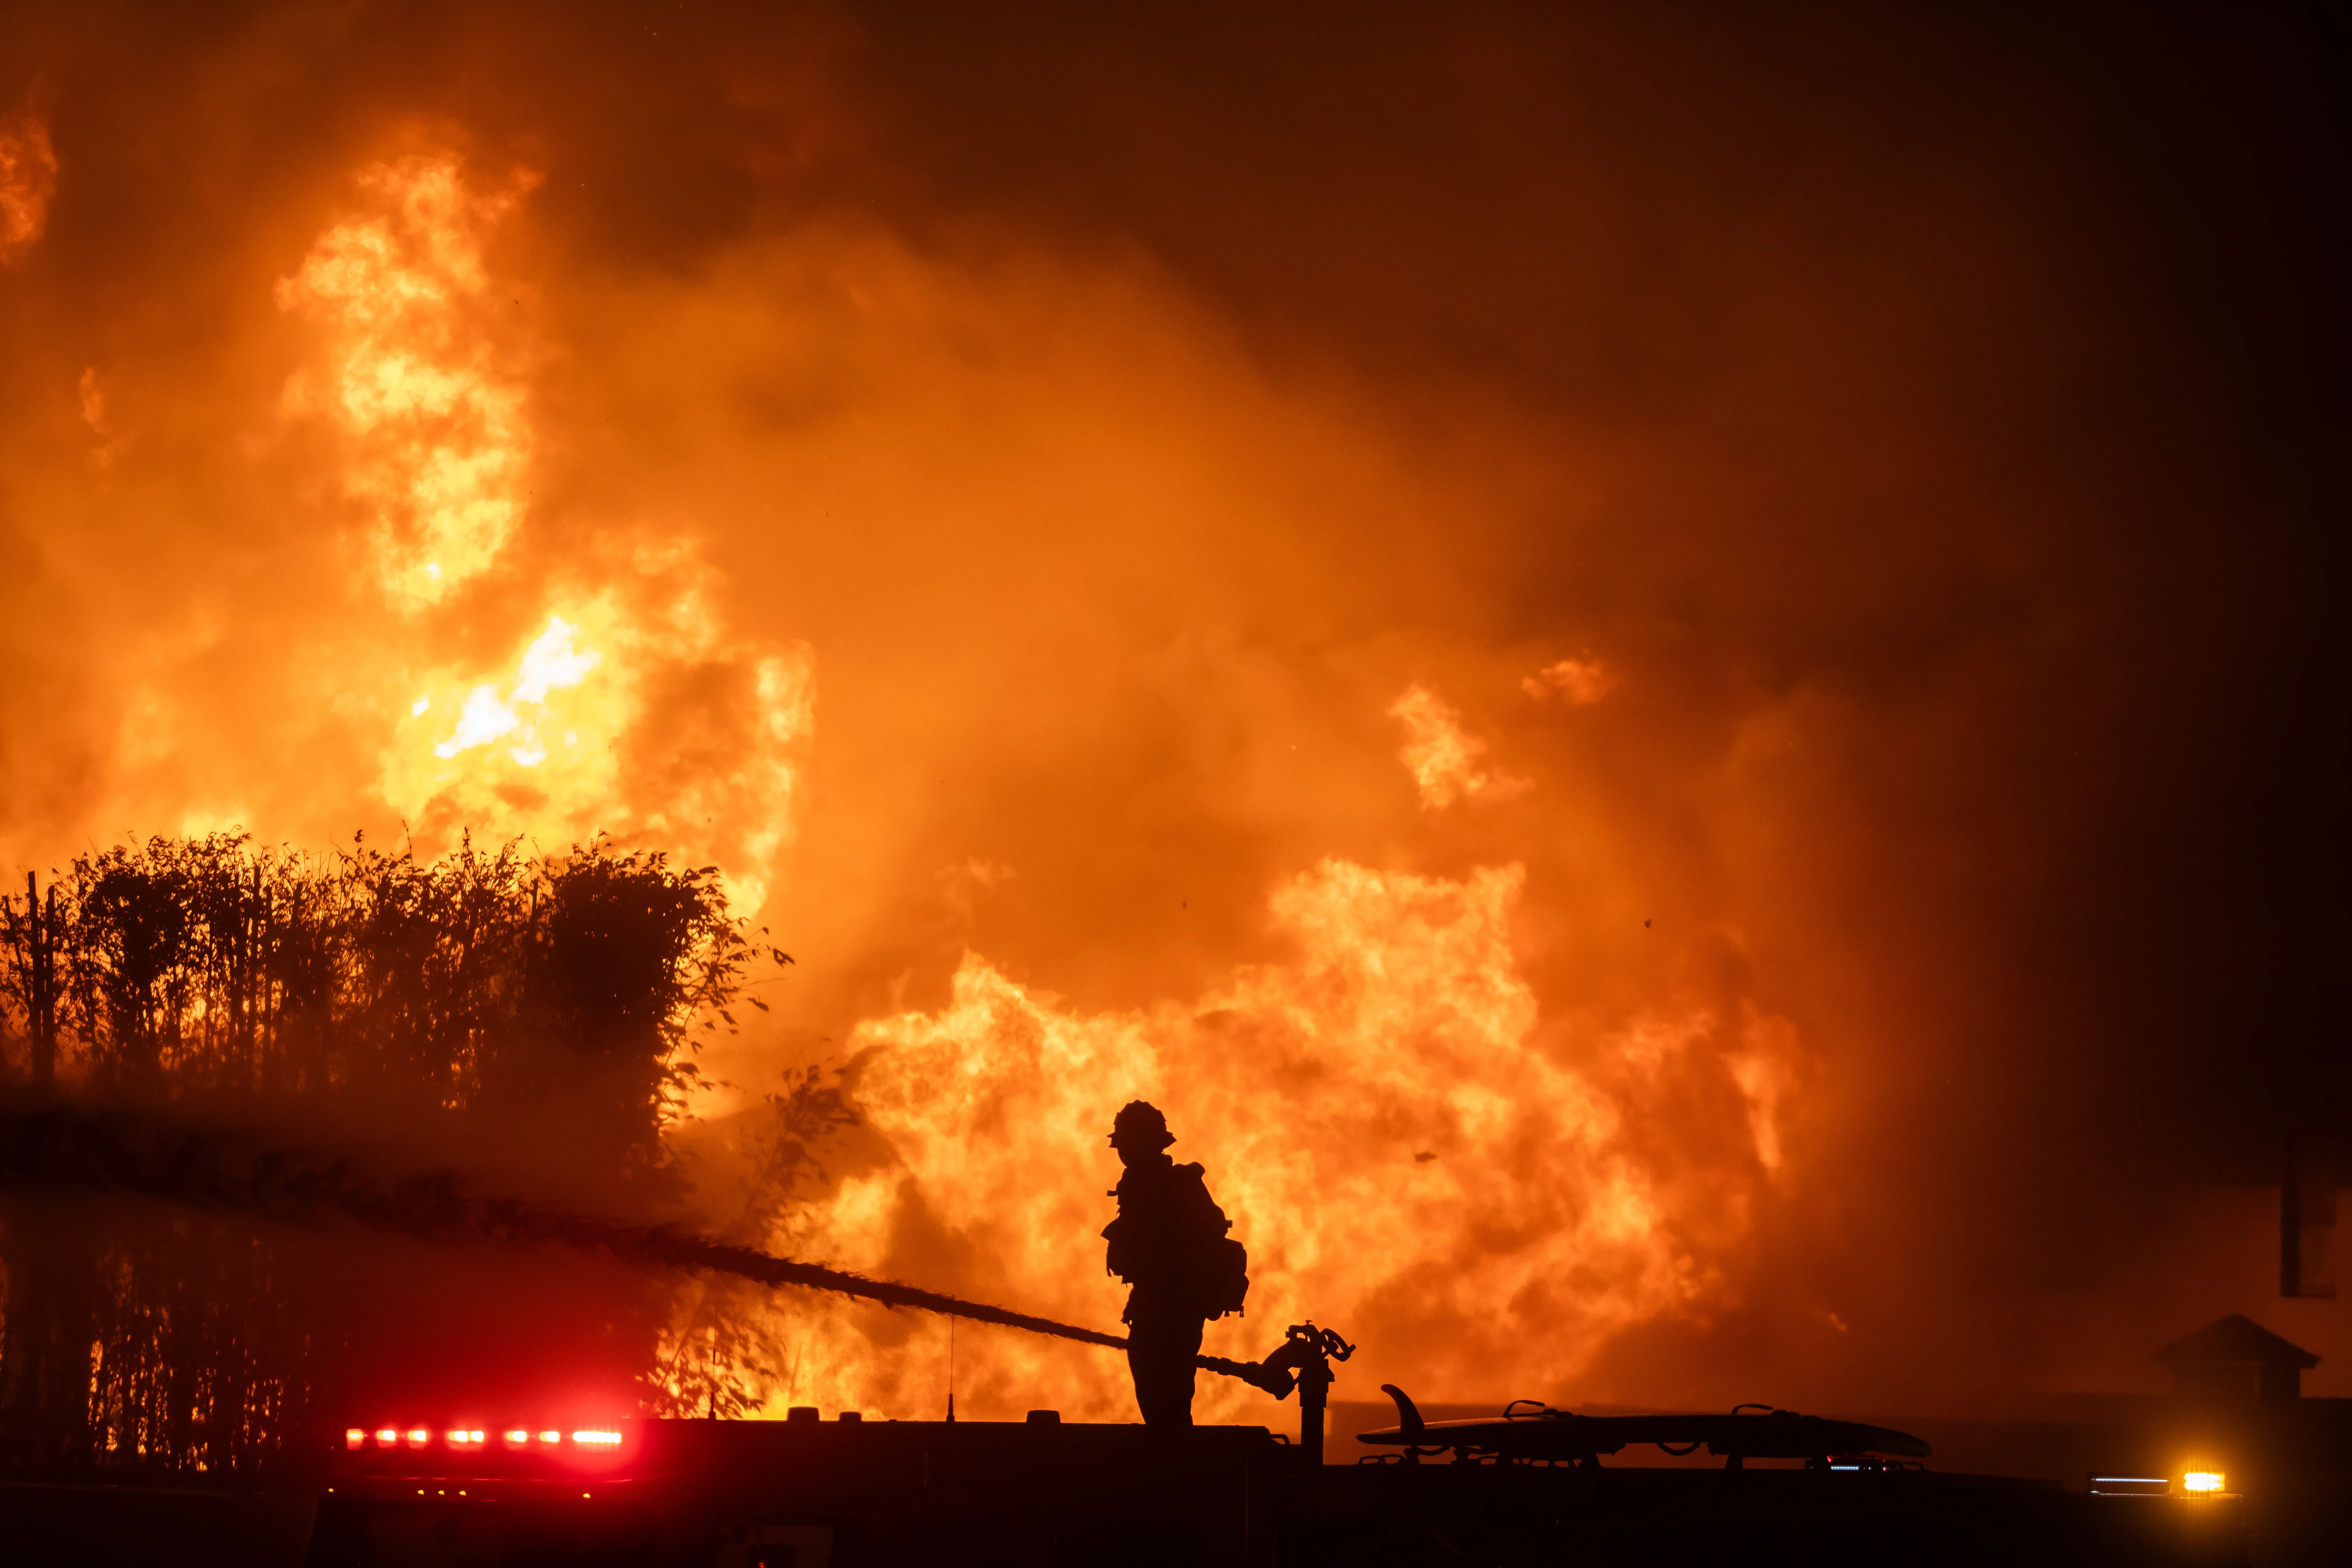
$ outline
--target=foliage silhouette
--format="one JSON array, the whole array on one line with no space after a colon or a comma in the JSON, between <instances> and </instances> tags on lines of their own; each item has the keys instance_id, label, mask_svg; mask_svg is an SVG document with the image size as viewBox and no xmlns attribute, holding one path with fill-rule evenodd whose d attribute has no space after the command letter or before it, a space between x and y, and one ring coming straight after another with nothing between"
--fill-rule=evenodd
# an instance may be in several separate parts
<instances>
[{"instance_id":1,"label":"foliage silhouette","mask_svg":"<svg viewBox=\"0 0 2352 1568\"><path fill-rule=\"evenodd\" d=\"M47 886L0 900L0 1086L16 1094L305 1130L509 1174L518 1184L622 1214L677 1194L661 1133L682 1112L704 1029L731 1028L753 964L790 961L729 916L719 873L598 839L551 858L469 840L434 860L366 846L311 857L221 834L121 845L78 857ZM470 1325L436 1300L475 1300L482 1362L517 1388L587 1346L609 1371L746 1398L757 1378L737 1340L642 1279L589 1277L540 1258L514 1270L465 1273L436 1255L334 1249L289 1224L82 1194L15 1194L1 1204L0 1465L22 1473L92 1468L234 1473L273 1463L401 1373L413 1387L468 1371L446 1348ZM812 1078L767 1108L792 1138L816 1138L848 1115ZM766 1190L788 1194L806 1157L804 1142L772 1173Z\"/></svg>"}]
</instances>

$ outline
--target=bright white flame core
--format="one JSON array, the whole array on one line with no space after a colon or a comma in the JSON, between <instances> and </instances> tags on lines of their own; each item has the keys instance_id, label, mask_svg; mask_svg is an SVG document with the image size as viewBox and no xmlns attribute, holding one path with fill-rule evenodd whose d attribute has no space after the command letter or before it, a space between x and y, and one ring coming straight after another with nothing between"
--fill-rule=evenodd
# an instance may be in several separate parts
<instances>
[{"instance_id":1,"label":"bright white flame core","mask_svg":"<svg viewBox=\"0 0 2352 1568\"><path fill-rule=\"evenodd\" d=\"M598 652L573 647L580 628L552 616L545 632L527 647L521 658L517 681L506 701L500 701L494 686L478 685L468 695L453 735L434 746L434 755L449 760L463 752L520 731L524 739L509 753L520 765L534 766L546 759L546 749L537 743L536 722L517 711L520 707L544 708L551 691L578 686L603 660ZM412 716L420 716L430 708L426 698L412 708Z\"/></svg>"}]
</instances>

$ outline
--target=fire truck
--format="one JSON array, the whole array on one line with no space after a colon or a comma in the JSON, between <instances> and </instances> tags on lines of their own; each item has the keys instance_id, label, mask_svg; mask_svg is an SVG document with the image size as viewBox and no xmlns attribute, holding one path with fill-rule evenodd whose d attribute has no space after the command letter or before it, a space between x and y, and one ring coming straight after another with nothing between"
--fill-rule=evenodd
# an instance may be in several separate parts
<instances>
[{"instance_id":1,"label":"fire truck","mask_svg":"<svg viewBox=\"0 0 2352 1568\"><path fill-rule=\"evenodd\" d=\"M1043 1409L1019 1422L880 1421L800 1407L782 1421L625 1420L582 1425L517 1419L456 1423L394 1412L343 1432L308 1547L309 1568L883 1568L901 1564L1068 1564L1099 1568L1371 1568L1391 1564L1656 1564L1800 1562L1811 1564L2244 1564L2247 1542L2238 1503L2220 1476L2115 1478L2104 1488L1936 1471L1920 1439L1886 1428L1755 1406L1722 1415L1580 1415L1523 1401L1480 1420L1424 1421L1409 1395L1391 1386L1397 1424L1359 1435L1354 1455L1323 1453L1323 1396L1338 1337L1302 1324L1266 1363L1204 1365L1302 1394L1299 1436L1239 1425L1176 1428L1069 1423Z\"/></svg>"}]
</instances>

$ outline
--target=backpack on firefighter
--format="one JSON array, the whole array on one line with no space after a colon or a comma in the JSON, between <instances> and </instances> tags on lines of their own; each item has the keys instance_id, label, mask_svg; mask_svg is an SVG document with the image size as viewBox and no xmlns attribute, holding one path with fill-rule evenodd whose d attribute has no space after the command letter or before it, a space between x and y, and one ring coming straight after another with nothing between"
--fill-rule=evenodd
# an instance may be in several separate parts
<instances>
[{"instance_id":1,"label":"backpack on firefighter","mask_svg":"<svg viewBox=\"0 0 2352 1568\"><path fill-rule=\"evenodd\" d=\"M1246 1249L1228 1234L1232 1224L1207 1192L1202 1167L1190 1163L1152 1173L1130 1172L1116 1191L1122 1211L1101 1233L1108 1243L1107 1270L1136 1286L1138 1300L1186 1300L1206 1320L1243 1312L1248 1287Z\"/></svg>"}]
</instances>

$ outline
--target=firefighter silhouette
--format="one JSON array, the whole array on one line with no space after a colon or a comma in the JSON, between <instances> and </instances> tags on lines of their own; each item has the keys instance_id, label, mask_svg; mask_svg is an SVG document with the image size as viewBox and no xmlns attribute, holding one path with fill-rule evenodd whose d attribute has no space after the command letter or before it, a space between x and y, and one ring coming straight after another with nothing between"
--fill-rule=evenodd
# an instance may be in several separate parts
<instances>
[{"instance_id":1,"label":"firefighter silhouette","mask_svg":"<svg viewBox=\"0 0 2352 1568\"><path fill-rule=\"evenodd\" d=\"M1241 1310L1247 1289L1246 1253L1226 1235L1231 1223L1210 1194L1200 1163L1175 1164L1165 1151L1174 1140L1160 1110L1138 1100L1118 1110L1109 1140L1127 1169L1110 1194L1118 1200L1119 1214L1101 1233L1108 1242L1107 1270L1132 1286L1123 1320L1129 1326L1129 1356L1139 1406L1147 1426L1191 1426L1195 1365L1206 1321Z\"/></svg>"}]
</instances>

